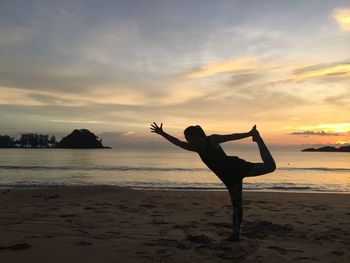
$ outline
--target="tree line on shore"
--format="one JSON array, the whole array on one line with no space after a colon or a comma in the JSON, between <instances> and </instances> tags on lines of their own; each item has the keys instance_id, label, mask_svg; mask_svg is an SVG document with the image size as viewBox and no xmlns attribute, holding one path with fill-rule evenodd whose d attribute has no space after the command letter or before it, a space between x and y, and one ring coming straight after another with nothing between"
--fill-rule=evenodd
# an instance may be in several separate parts
<instances>
[{"instance_id":1,"label":"tree line on shore","mask_svg":"<svg viewBox=\"0 0 350 263\"><path fill-rule=\"evenodd\" d=\"M75 129L71 133L64 137L57 143L55 136L53 135L30 133L25 133L21 135L19 139L14 138L8 135L0 135L0 148L56 148L79 149L88 149L111 148L109 147L105 147L102 143L102 139L100 139L93 133L86 129Z\"/></svg>"},{"instance_id":2,"label":"tree line on shore","mask_svg":"<svg viewBox=\"0 0 350 263\"><path fill-rule=\"evenodd\" d=\"M52 148L56 147L57 143L56 138L54 135L41 134L31 133L23 133L25 134L21 134L20 138L18 139L12 137L8 135L0 135L0 148Z\"/></svg>"}]
</instances>

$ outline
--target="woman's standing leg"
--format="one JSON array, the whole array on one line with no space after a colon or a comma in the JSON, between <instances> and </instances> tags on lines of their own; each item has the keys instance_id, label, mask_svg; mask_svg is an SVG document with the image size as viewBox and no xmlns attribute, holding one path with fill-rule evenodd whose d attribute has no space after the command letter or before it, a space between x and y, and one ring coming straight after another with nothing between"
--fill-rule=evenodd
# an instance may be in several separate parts
<instances>
[{"instance_id":1,"label":"woman's standing leg","mask_svg":"<svg viewBox=\"0 0 350 263\"><path fill-rule=\"evenodd\" d=\"M242 196L242 181L241 181L236 184L229 187L229 191L231 199L233 211L232 218L232 235L227 239L231 241L235 241L239 240L240 231L240 227L242 222L243 217Z\"/></svg>"}]
</instances>

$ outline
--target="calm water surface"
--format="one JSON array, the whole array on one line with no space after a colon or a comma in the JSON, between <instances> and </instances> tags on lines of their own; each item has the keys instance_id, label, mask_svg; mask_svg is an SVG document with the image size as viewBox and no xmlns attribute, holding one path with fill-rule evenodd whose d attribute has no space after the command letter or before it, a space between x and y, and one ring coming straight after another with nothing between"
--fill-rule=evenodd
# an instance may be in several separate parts
<instances>
[{"instance_id":1,"label":"calm water surface","mask_svg":"<svg viewBox=\"0 0 350 263\"><path fill-rule=\"evenodd\" d=\"M195 153L178 150L170 151L126 151L110 149L94 150L39 149L38 149L0 149L0 188L19 187L32 187L66 185L112 185L129 186L137 188L198 189L223 189L223 185L214 174L207 169ZM350 193L350 153L332 153L288 151L273 151L272 153L277 163L277 171L271 174L245 179L244 188L248 190L282 191L331 192L342 192ZM241 150L236 152L232 150L226 150L228 155L235 155L252 162L261 162L257 150Z\"/></svg>"}]
</instances>

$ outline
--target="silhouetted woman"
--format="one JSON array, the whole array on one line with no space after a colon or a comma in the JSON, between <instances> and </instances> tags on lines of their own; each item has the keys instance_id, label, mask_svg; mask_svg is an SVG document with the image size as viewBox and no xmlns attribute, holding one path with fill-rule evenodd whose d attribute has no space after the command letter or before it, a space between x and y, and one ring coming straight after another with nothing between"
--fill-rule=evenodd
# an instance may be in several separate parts
<instances>
[{"instance_id":1,"label":"silhouetted woman","mask_svg":"<svg viewBox=\"0 0 350 263\"><path fill-rule=\"evenodd\" d=\"M186 150L197 152L202 160L207 166L211 170L217 175L227 188L231 198L233 209L233 234L227 239L233 241L239 240L240 228L243 214L242 207L242 184L243 178L248 177L266 174L275 171L276 165L274 160L255 126L248 133L238 133L223 135L219 135L215 134L207 136L200 126L189 126L183 131L187 142L181 141L163 131L162 124L159 126L154 122L151 126L151 131L160 135L172 143ZM242 139L250 136L257 143L263 163L254 163L248 162L235 156L227 156L219 144L224 142Z\"/></svg>"}]
</instances>

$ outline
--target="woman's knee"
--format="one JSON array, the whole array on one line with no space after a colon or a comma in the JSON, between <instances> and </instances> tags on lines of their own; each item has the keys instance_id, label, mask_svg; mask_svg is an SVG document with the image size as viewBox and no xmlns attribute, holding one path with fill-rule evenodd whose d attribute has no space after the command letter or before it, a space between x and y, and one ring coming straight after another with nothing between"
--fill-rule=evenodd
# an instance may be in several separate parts
<instances>
[{"instance_id":1,"label":"woman's knee","mask_svg":"<svg viewBox=\"0 0 350 263\"><path fill-rule=\"evenodd\" d=\"M266 167L269 172L270 173L275 171L276 169L276 165L275 161L273 161L269 162L267 165L266 163Z\"/></svg>"},{"instance_id":2,"label":"woman's knee","mask_svg":"<svg viewBox=\"0 0 350 263\"><path fill-rule=\"evenodd\" d=\"M254 164L251 170L246 177L255 176L263 175L265 174L274 172L276 169L276 165L274 161L273 162L257 163Z\"/></svg>"}]
</instances>

